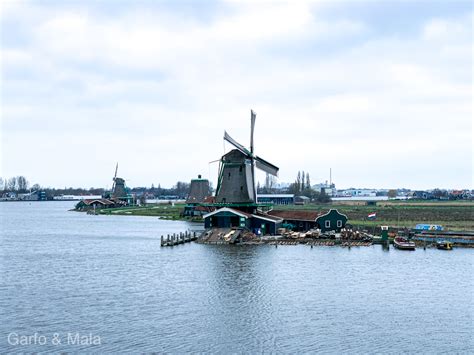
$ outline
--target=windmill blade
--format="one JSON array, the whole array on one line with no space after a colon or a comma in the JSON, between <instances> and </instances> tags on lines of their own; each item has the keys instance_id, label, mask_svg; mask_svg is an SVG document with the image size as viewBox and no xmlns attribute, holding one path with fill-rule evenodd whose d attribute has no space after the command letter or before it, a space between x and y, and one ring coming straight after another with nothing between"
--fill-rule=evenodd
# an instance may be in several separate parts
<instances>
[{"instance_id":1,"label":"windmill blade","mask_svg":"<svg viewBox=\"0 0 474 355\"><path fill-rule=\"evenodd\" d=\"M233 145L240 151L244 154L248 156L252 155L251 154L244 146L240 144L236 141L225 131L224 134L224 139Z\"/></svg>"},{"instance_id":2,"label":"windmill blade","mask_svg":"<svg viewBox=\"0 0 474 355\"><path fill-rule=\"evenodd\" d=\"M118 168L118 163L117 161L115 172L115 176L114 174L112 189L111 188L112 193L114 192L116 181L117 174Z\"/></svg>"},{"instance_id":3,"label":"windmill blade","mask_svg":"<svg viewBox=\"0 0 474 355\"><path fill-rule=\"evenodd\" d=\"M253 155L254 149L254 130L256 118L256 114L252 109L251 112L251 129L250 146L250 150Z\"/></svg>"},{"instance_id":4,"label":"windmill blade","mask_svg":"<svg viewBox=\"0 0 474 355\"><path fill-rule=\"evenodd\" d=\"M214 160L209 162L208 164L211 164L221 161L221 158L220 158L216 160Z\"/></svg>"},{"instance_id":5,"label":"windmill blade","mask_svg":"<svg viewBox=\"0 0 474 355\"><path fill-rule=\"evenodd\" d=\"M255 159L257 168L264 171L265 172L274 176L277 176L278 174L279 168L263 159L257 156Z\"/></svg>"}]
</instances>

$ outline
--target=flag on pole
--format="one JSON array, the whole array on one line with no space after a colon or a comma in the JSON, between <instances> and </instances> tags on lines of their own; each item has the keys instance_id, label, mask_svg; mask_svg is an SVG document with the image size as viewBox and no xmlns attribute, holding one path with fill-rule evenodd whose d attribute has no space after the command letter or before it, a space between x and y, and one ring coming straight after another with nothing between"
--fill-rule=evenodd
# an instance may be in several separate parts
<instances>
[{"instance_id":1,"label":"flag on pole","mask_svg":"<svg viewBox=\"0 0 474 355\"><path fill-rule=\"evenodd\" d=\"M367 217L369 219L376 219L376 212L372 212L374 213L370 213Z\"/></svg>"}]
</instances>

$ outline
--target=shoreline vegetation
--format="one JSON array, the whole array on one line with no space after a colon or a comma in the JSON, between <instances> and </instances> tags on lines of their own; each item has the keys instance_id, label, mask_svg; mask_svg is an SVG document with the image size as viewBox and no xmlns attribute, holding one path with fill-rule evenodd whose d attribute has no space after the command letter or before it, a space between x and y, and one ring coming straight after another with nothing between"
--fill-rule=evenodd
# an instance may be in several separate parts
<instances>
[{"instance_id":1,"label":"shoreline vegetation","mask_svg":"<svg viewBox=\"0 0 474 355\"><path fill-rule=\"evenodd\" d=\"M363 201L340 201L324 204L290 205L275 205L273 209L284 210L293 210L297 209L312 210L328 210L333 207L348 217L348 223L357 228L375 228L385 225L398 228L414 228L416 224L420 223L442 225L445 230L470 231L474 230L474 201L423 201L419 200L407 201L378 201L376 206L368 205ZM144 216L157 217L164 220L178 220L198 223L204 221L199 217L186 217L182 216L185 204L179 203L173 205L167 204L149 204L142 206L102 209L97 209L95 214L106 215ZM367 216L374 211L377 215L376 220L368 220Z\"/></svg>"}]
</instances>

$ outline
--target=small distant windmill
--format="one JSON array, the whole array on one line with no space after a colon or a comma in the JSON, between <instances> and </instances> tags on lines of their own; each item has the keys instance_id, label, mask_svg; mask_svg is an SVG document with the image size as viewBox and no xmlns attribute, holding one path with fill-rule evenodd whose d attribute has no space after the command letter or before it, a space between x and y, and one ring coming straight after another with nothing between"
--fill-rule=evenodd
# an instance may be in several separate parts
<instances>
[{"instance_id":1,"label":"small distant windmill","mask_svg":"<svg viewBox=\"0 0 474 355\"><path fill-rule=\"evenodd\" d=\"M190 204L191 203L201 203L211 194L210 189L209 181L207 179L203 179L199 174L197 179L192 179L190 185L190 190L189 195L187 198L186 203Z\"/></svg>"},{"instance_id":2,"label":"small distant windmill","mask_svg":"<svg viewBox=\"0 0 474 355\"><path fill-rule=\"evenodd\" d=\"M219 173L216 192L216 202L230 204L251 205L257 202L255 183L255 167L273 176L277 176L279 168L265 160L254 154L254 130L256 118L256 113L252 109L251 112L250 151L235 140L225 131L223 139L230 143L236 148L221 157L220 162Z\"/></svg>"},{"instance_id":3,"label":"small distant windmill","mask_svg":"<svg viewBox=\"0 0 474 355\"><path fill-rule=\"evenodd\" d=\"M112 198L125 198L127 197L127 193L125 187L125 180L121 178L117 177L118 167L118 163L117 161L115 172L113 179L112 194Z\"/></svg>"}]
</instances>

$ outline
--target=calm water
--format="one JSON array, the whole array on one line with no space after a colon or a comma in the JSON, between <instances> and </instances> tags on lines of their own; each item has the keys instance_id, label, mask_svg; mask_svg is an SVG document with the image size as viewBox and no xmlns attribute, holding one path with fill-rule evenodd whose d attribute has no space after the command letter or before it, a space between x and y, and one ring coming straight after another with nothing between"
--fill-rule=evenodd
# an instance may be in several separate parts
<instances>
[{"instance_id":1,"label":"calm water","mask_svg":"<svg viewBox=\"0 0 474 355\"><path fill-rule=\"evenodd\" d=\"M236 247L187 244L172 248L160 248L159 235L182 231L194 226L181 222L170 222L148 217L91 216L67 211L74 204L70 202L0 203L1 228L0 271L0 352L66 351L121 352L253 352L396 353L405 352L428 353L473 353L473 249L459 249L449 252L432 249L407 252L395 250L383 251L379 246L360 248L281 246ZM101 345L68 344L67 333L100 337ZM44 336L46 343L25 345L9 345L8 336L11 343L16 341L15 334ZM51 343L55 333L61 341L60 346Z\"/></svg>"}]
</instances>

